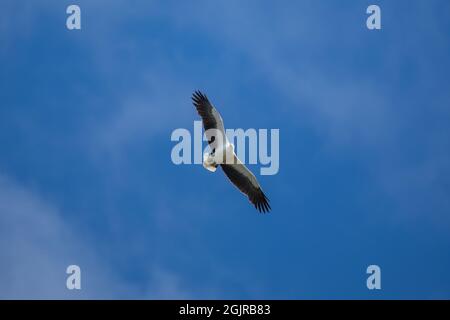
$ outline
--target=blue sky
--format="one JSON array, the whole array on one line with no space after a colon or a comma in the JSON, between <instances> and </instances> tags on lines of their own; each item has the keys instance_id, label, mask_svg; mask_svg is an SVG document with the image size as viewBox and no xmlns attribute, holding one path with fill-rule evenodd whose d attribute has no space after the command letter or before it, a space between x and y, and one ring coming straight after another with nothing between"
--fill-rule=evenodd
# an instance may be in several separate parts
<instances>
[{"instance_id":1,"label":"blue sky","mask_svg":"<svg viewBox=\"0 0 450 320\"><path fill-rule=\"evenodd\" d=\"M279 3L260 1L196 1L185 3L166 1L1 1L0 18L0 298L269 298L273 299L320 298L325 299L354 298L450 298L450 40L449 1L286 1ZM257 176L271 200L273 212L261 216L218 170L214 175L197 166L175 166L170 159L170 133L177 128L191 128L198 117L189 99L195 89L204 90L222 113L227 128L280 128L280 172L274 176ZM370 31L365 27L367 5L377 3L382 9L382 31ZM70 263L82 267L82 291L67 291L65 270ZM366 287L366 267L372 263L381 266L382 290L370 292ZM70 3L81 6L82 30L66 30L66 8ZM250 167L257 174L258 165Z\"/></svg>"}]
</instances>

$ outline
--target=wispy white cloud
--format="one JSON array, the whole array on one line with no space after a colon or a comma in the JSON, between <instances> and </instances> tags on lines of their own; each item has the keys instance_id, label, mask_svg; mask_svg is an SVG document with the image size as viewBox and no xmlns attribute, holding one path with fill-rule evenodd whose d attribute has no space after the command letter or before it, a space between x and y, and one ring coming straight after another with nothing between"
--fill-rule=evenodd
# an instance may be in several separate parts
<instances>
[{"instance_id":1,"label":"wispy white cloud","mask_svg":"<svg viewBox=\"0 0 450 320\"><path fill-rule=\"evenodd\" d=\"M0 175L0 262L0 297L4 299L52 299L91 298L95 297L110 298L116 297L131 290L125 283L118 279L106 262L102 260L95 247L85 240L85 235L82 227L77 228L68 221L63 219L60 210L29 189L24 187L5 175ZM66 267L72 264L80 265L82 274L82 291L69 291L66 287Z\"/></svg>"},{"instance_id":2,"label":"wispy white cloud","mask_svg":"<svg viewBox=\"0 0 450 320\"><path fill-rule=\"evenodd\" d=\"M0 299L79 299L100 298L105 299L128 298L188 298L192 294L175 273L159 267L157 261L149 261L148 275L149 283L136 283L124 279L98 247L84 231L83 226L69 220L70 215L64 214L55 206L31 189L24 187L4 174L0 177ZM80 265L82 290L67 290L66 285L66 267L72 264Z\"/></svg>"}]
</instances>

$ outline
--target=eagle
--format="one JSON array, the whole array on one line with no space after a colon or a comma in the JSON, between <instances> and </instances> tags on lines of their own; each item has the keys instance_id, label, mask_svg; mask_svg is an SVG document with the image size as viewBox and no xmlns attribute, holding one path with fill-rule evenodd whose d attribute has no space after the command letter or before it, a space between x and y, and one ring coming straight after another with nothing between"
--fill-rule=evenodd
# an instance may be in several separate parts
<instances>
[{"instance_id":1,"label":"eagle","mask_svg":"<svg viewBox=\"0 0 450 320\"><path fill-rule=\"evenodd\" d=\"M253 173L239 160L234 151L234 146L227 139L222 118L218 111L210 102L207 96L199 91L195 91L192 96L192 100L195 107L202 120L202 122L211 152L203 155L203 167L214 173L219 165L228 178L249 200L259 212L264 213L271 211L269 200L265 194Z\"/></svg>"}]
</instances>

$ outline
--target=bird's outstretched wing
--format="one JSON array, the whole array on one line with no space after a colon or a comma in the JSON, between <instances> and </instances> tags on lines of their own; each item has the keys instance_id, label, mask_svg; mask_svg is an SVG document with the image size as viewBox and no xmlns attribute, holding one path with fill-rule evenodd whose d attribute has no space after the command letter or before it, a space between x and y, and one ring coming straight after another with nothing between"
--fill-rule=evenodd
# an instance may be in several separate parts
<instances>
[{"instance_id":1,"label":"bird's outstretched wing","mask_svg":"<svg viewBox=\"0 0 450 320\"><path fill-rule=\"evenodd\" d=\"M235 156L235 162L232 164L220 164L225 174L234 185L243 193L247 196L249 200L255 207L259 212L265 213L270 211L271 209L268 199L262 190L256 178L250 170Z\"/></svg>"},{"instance_id":2,"label":"bird's outstretched wing","mask_svg":"<svg viewBox=\"0 0 450 320\"><path fill-rule=\"evenodd\" d=\"M219 113L209 101L206 95L196 90L192 96L193 103L196 108L198 113L202 119L203 126L209 143L215 140L211 138L215 136L214 130L211 131L210 129L214 129L219 130L224 140L226 137L223 121Z\"/></svg>"}]
</instances>

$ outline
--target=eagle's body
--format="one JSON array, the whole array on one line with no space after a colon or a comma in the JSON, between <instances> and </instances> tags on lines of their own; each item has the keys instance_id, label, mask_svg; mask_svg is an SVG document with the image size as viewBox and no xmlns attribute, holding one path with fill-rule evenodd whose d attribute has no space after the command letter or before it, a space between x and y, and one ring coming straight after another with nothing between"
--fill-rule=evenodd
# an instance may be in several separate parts
<instances>
[{"instance_id":1,"label":"eagle's body","mask_svg":"<svg viewBox=\"0 0 450 320\"><path fill-rule=\"evenodd\" d=\"M215 172L219 164L230 163L235 163L239 161L234 152L234 146L230 143L226 137L223 144L216 145L213 152L204 154L204 158L203 165L206 169L212 172Z\"/></svg>"},{"instance_id":2,"label":"eagle's body","mask_svg":"<svg viewBox=\"0 0 450 320\"><path fill-rule=\"evenodd\" d=\"M205 95L196 90L192 97L194 105L202 119L203 124L206 136L212 152L204 155L203 162L203 166L211 172L215 172L218 166L220 165L225 174L236 187L249 198L250 202L261 212L267 212L271 209L266 196L263 192L256 178L246 166L239 160L234 151L234 146L227 139L222 118L218 112L209 101Z\"/></svg>"}]
</instances>

